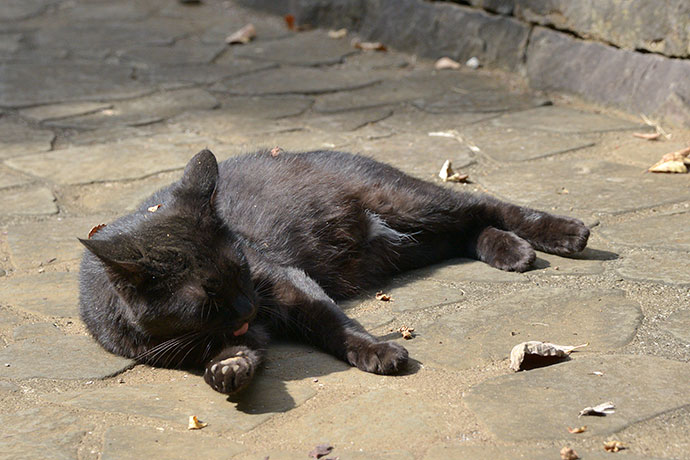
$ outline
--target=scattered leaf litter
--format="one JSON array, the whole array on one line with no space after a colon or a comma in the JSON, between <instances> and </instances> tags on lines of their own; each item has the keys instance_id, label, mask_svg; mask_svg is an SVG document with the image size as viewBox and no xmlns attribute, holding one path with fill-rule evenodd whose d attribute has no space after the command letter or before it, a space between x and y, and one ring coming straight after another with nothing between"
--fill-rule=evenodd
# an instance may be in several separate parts
<instances>
[{"instance_id":1,"label":"scattered leaf litter","mask_svg":"<svg viewBox=\"0 0 690 460\"><path fill-rule=\"evenodd\" d=\"M595 416L604 416L615 413L615 405L609 401L598 405L593 407L587 407L579 412L578 417L590 415Z\"/></svg>"},{"instance_id":2,"label":"scattered leaf litter","mask_svg":"<svg viewBox=\"0 0 690 460\"><path fill-rule=\"evenodd\" d=\"M577 427L573 428L569 427L567 429L569 433L574 434L582 433L586 431L587 430L587 426L580 426L582 427Z\"/></svg>"},{"instance_id":3,"label":"scattered leaf litter","mask_svg":"<svg viewBox=\"0 0 690 460\"><path fill-rule=\"evenodd\" d=\"M450 58L446 57L442 57L435 62L434 67L437 70L442 70L449 69L456 70L461 68L461 64L454 60Z\"/></svg>"},{"instance_id":4,"label":"scattered leaf litter","mask_svg":"<svg viewBox=\"0 0 690 460\"><path fill-rule=\"evenodd\" d=\"M625 446L620 441L612 440L610 441L605 441L604 444L604 450L608 452L614 452L614 453L619 451L625 449Z\"/></svg>"},{"instance_id":5,"label":"scattered leaf litter","mask_svg":"<svg viewBox=\"0 0 690 460\"><path fill-rule=\"evenodd\" d=\"M158 204L147 208L147 211L153 213L157 211L161 206L162 208L162 204Z\"/></svg>"},{"instance_id":6,"label":"scattered leaf litter","mask_svg":"<svg viewBox=\"0 0 690 460\"><path fill-rule=\"evenodd\" d=\"M452 164L450 160L446 160L443 165L439 173L439 177L445 182L466 182L470 175L456 173L452 168Z\"/></svg>"},{"instance_id":7,"label":"scattered leaf litter","mask_svg":"<svg viewBox=\"0 0 690 460\"><path fill-rule=\"evenodd\" d=\"M653 165L648 170L649 172L668 173L687 173L688 169L686 164L690 164L690 147L689 147L663 155L660 161Z\"/></svg>"},{"instance_id":8,"label":"scattered leaf litter","mask_svg":"<svg viewBox=\"0 0 690 460\"><path fill-rule=\"evenodd\" d=\"M339 39L344 38L347 34L348 30L345 28L340 28L342 29L334 30L330 30L328 33L328 37L334 39Z\"/></svg>"},{"instance_id":9,"label":"scattered leaf litter","mask_svg":"<svg viewBox=\"0 0 690 460\"><path fill-rule=\"evenodd\" d=\"M393 301L393 299L389 294L385 293L382 291L378 291L375 295L375 297L377 300L386 302Z\"/></svg>"},{"instance_id":10,"label":"scattered leaf litter","mask_svg":"<svg viewBox=\"0 0 690 460\"><path fill-rule=\"evenodd\" d=\"M568 447L563 447L560 452L561 459L564 460L577 460L580 458L578 455L572 448Z\"/></svg>"},{"instance_id":11,"label":"scattered leaf litter","mask_svg":"<svg viewBox=\"0 0 690 460\"><path fill-rule=\"evenodd\" d=\"M356 38L351 41L353 47L365 51L380 51L384 52L387 51L387 47L380 42L363 42Z\"/></svg>"},{"instance_id":12,"label":"scattered leaf litter","mask_svg":"<svg viewBox=\"0 0 690 460\"><path fill-rule=\"evenodd\" d=\"M415 337L414 336L413 331L414 333L414 328L411 328L407 326L404 325L399 328L398 327L398 332L400 332L402 336L405 340L410 340Z\"/></svg>"},{"instance_id":13,"label":"scattered leaf litter","mask_svg":"<svg viewBox=\"0 0 690 460\"><path fill-rule=\"evenodd\" d=\"M231 45L238 44L246 44L256 37L256 30L253 24L249 23L235 32L228 36L227 36L225 40L227 44Z\"/></svg>"},{"instance_id":14,"label":"scattered leaf litter","mask_svg":"<svg viewBox=\"0 0 690 460\"><path fill-rule=\"evenodd\" d=\"M537 341L529 341L518 344L511 350L510 359L510 368L515 371L519 371L526 355L535 355L545 357L560 357L564 358L569 356L572 351L579 348L585 347L589 344L585 344L574 346L567 346L559 345Z\"/></svg>"},{"instance_id":15,"label":"scattered leaf litter","mask_svg":"<svg viewBox=\"0 0 690 460\"><path fill-rule=\"evenodd\" d=\"M95 234L103 228L106 227L106 224L100 224L93 227L88 234L88 239L91 239L94 234Z\"/></svg>"},{"instance_id":16,"label":"scattered leaf litter","mask_svg":"<svg viewBox=\"0 0 690 460\"><path fill-rule=\"evenodd\" d=\"M203 428L207 426L208 424L201 421L196 416L192 415L194 416L189 416L188 429L189 430L198 430Z\"/></svg>"}]
</instances>

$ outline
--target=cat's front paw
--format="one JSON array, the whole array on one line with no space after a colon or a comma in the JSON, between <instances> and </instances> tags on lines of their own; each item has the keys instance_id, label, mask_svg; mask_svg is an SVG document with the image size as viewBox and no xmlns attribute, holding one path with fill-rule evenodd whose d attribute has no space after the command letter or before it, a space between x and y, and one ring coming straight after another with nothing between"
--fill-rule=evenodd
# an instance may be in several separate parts
<instances>
[{"instance_id":1,"label":"cat's front paw","mask_svg":"<svg viewBox=\"0 0 690 460\"><path fill-rule=\"evenodd\" d=\"M368 372L387 375L395 373L401 370L406 366L408 359L408 352L404 347L396 343L390 342L371 342L367 343L362 343L351 349L347 353L348 362L362 370Z\"/></svg>"},{"instance_id":2,"label":"cat's front paw","mask_svg":"<svg viewBox=\"0 0 690 460\"><path fill-rule=\"evenodd\" d=\"M560 255L570 255L581 251L585 249L590 234L590 230L582 221L573 218L549 215L544 221L544 231L540 232L534 239L528 239L534 247L545 252Z\"/></svg>"},{"instance_id":3,"label":"cat's front paw","mask_svg":"<svg viewBox=\"0 0 690 460\"><path fill-rule=\"evenodd\" d=\"M244 388L250 383L255 371L253 360L245 354L240 351L237 355L223 359L215 359L207 364L204 376L204 380L215 390L221 393L228 394L236 393Z\"/></svg>"}]
</instances>

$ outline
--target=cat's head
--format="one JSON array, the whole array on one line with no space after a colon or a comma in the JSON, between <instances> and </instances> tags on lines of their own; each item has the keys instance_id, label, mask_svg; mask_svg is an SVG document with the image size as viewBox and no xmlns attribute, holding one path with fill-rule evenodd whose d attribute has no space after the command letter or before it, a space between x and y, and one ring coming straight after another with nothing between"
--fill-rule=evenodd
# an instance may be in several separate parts
<instances>
[{"instance_id":1,"label":"cat's head","mask_svg":"<svg viewBox=\"0 0 690 460\"><path fill-rule=\"evenodd\" d=\"M80 240L88 250L100 260L111 283L124 303L129 323L148 337L162 339L193 333L203 333L229 336L243 334L256 312L256 296L245 257L235 236L218 216L214 207L214 199L218 176L218 166L214 154L204 149L190 160L180 181L173 185L167 199L156 209L143 210L129 220L125 218L121 226L106 227L94 235L93 239Z\"/></svg>"}]
</instances>

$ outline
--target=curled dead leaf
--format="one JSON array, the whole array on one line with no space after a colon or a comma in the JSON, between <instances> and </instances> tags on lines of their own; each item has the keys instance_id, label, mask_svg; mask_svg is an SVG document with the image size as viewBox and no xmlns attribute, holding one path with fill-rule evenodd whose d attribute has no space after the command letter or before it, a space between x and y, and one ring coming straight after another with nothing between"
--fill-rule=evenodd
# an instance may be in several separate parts
<instances>
[{"instance_id":1,"label":"curled dead leaf","mask_svg":"<svg viewBox=\"0 0 690 460\"><path fill-rule=\"evenodd\" d=\"M333 449L333 447L327 444L320 444L322 445L317 445L309 454L309 458L319 459L329 454L330 454Z\"/></svg>"},{"instance_id":2,"label":"curled dead leaf","mask_svg":"<svg viewBox=\"0 0 690 460\"><path fill-rule=\"evenodd\" d=\"M603 403L593 407L587 407L580 411L578 417L589 415L598 416L604 416L615 413L615 406L611 401Z\"/></svg>"},{"instance_id":3,"label":"curled dead leaf","mask_svg":"<svg viewBox=\"0 0 690 460\"><path fill-rule=\"evenodd\" d=\"M458 131L454 129L451 129L451 130L431 132L428 133L428 136L435 137L443 137L456 139L458 142L463 143L464 141L462 137Z\"/></svg>"},{"instance_id":4,"label":"curled dead leaf","mask_svg":"<svg viewBox=\"0 0 690 460\"><path fill-rule=\"evenodd\" d=\"M288 29L294 31L302 31L311 29L311 26L308 24L303 24L297 25L296 22L294 15L290 14L284 16L284 20Z\"/></svg>"},{"instance_id":5,"label":"curled dead leaf","mask_svg":"<svg viewBox=\"0 0 690 460\"><path fill-rule=\"evenodd\" d=\"M688 147L683 149L663 155L662 158L648 169L649 172L668 173L688 173L687 164L690 164L690 159L688 158L690 154L690 147Z\"/></svg>"},{"instance_id":6,"label":"curled dead leaf","mask_svg":"<svg viewBox=\"0 0 690 460\"><path fill-rule=\"evenodd\" d=\"M91 239L94 234L95 234L103 228L106 227L106 224L100 224L93 227L88 234L88 239Z\"/></svg>"},{"instance_id":7,"label":"curled dead leaf","mask_svg":"<svg viewBox=\"0 0 690 460\"><path fill-rule=\"evenodd\" d=\"M155 212L161 207L162 207L162 204L158 204L147 208L148 212L154 213Z\"/></svg>"},{"instance_id":8,"label":"curled dead leaf","mask_svg":"<svg viewBox=\"0 0 690 460\"><path fill-rule=\"evenodd\" d=\"M275 146L275 147L271 149L270 153L272 157L275 157L284 152L283 149L278 146Z\"/></svg>"},{"instance_id":9,"label":"curled dead leaf","mask_svg":"<svg viewBox=\"0 0 690 460\"><path fill-rule=\"evenodd\" d=\"M434 67L437 70L451 69L455 70L461 68L461 64L448 57L442 57L435 62Z\"/></svg>"},{"instance_id":10,"label":"curled dead leaf","mask_svg":"<svg viewBox=\"0 0 690 460\"><path fill-rule=\"evenodd\" d=\"M610 441L605 441L604 444L604 450L608 452L614 452L614 453L619 451L625 449L625 446L619 441L612 440Z\"/></svg>"},{"instance_id":11,"label":"curled dead leaf","mask_svg":"<svg viewBox=\"0 0 690 460\"><path fill-rule=\"evenodd\" d=\"M577 460L580 458L578 455L572 448L568 447L563 447L560 452L561 459L564 460Z\"/></svg>"},{"instance_id":12,"label":"curled dead leaf","mask_svg":"<svg viewBox=\"0 0 690 460\"><path fill-rule=\"evenodd\" d=\"M633 135L635 137L647 140L657 140L661 136L661 132L645 133L634 132Z\"/></svg>"},{"instance_id":13,"label":"curled dead leaf","mask_svg":"<svg viewBox=\"0 0 690 460\"><path fill-rule=\"evenodd\" d=\"M348 32L346 28L340 28L342 29L334 30L330 30L328 33L328 37L334 39L339 39L343 38L347 35L347 31Z\"/></svg>"},{"instance_id":14,"label":"curled dead leaf","mask_svg":"<svg viewBox=\"0 0 690 460\"><path fill-rule=\"evenodd\" d=\"M569 433L573 434L582 433L586 431L587 430L587 426L580 426L582 427L577 427L573 428L569 427L567 429Z\"/></svg>"},{"instance_id":15,"label":"curled dead leaf","mask_svg":"<svg viewBox=\"0 0 690 460\"><path fill-rule=\"evenodd\" d=\"M564 358L568 357L573 350L588 346L588 344L584 344L575 346L565 346L537 341L529 341L518 344L511 350L510 359L510 368L515 371L519 371L526 355L534 355L544 357L559 357Z\"/></svg>"},{"instance_id":16,"label":"curled dead leaf","mask_svg":"<svg viewBox=\"0 0 690 460\"><path fill-rule=\"evenodd\" d=\"M387 51L387 47L380 42L363 42L356 38L352 40L352 46L357 49L365 51L383 51L383 52Z\"/></svg>"},{"instance_id":17,"label":"curled dead leaf","mask_svg":"<svg viewBox=\"0 0 690 460\"><path fill-rule=\"evenodd\" d=\"M452 164L450 160L446 160L443 165L439 173L439 177L445 182L466 182L470 175L456 173L452 168Z\"/></svg>"},{"instance_id":18,"label":"curled dead leaf","mask_svg":"<svg viewBox=\"0 0 690 460\"><path fill-rule=\"evenodd\" d=\"M201 429L207 426L208 424L201 421L195 416L189 416L188 429L189 430L196 430Z\"/></svg>"},{"instance_id":19,"label":"curled dead leaf","mask_svg":"<svg viewBox=\"0 0 690 460\"><path fill-rule=\"evenodd\" d=\"M414 328L411 328L407 326L404 325L399 328L398 327L398 332L400 332L402 336L405 340L409 340L413 338L414 338Z\"/></svg>"},{"instance_id":20,"label":"curled dead leaf","mask_svg":"<svg viewBox=\"0 0 690 460\"><path fill-rule=\"evenodd\" d=\"M245 44L249 43L252 39L256 37L256 30L253 24L249 23L235 32L228 36L227 36L225 40L227 44L231 45L236 44Z\"/></svg>"},{"instance_id":21,"label":"curled dead leaf","mask_svg":"<svg viewBox=\"0 0 690 460\"><path fill-rule=\"evenodd\" d=\"M386 302L391 301L393 300L391 296L388 294L387 294L382 291L378 291L375 295L375 297L377 300Z\"/></svg>"}]
</instances>

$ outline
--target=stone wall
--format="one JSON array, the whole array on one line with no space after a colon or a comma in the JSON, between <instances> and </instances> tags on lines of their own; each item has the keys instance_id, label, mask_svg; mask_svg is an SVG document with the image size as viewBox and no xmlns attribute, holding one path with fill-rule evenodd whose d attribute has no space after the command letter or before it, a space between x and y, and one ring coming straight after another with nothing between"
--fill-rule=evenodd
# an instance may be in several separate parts
<instances>
[{"instance_id":1,"label":"stone wall","mask_svg":"<svg viewBox=\"0 0 690 460\"><path fill-rule=\"evenodd\" d=\"M281 14L294 14L298 23L327 27L346 27L367 40L378 40L389 46L431 58L447 56L463 62L475 55L485 67L498 68L523 75L533 88L571 93L597 103L610 105L636 114L641 113L677 125L690 126L690 0L503 0L458 0L453 3L409 0L238 0L243 4Z\"/></svg>"}]
</instances>

